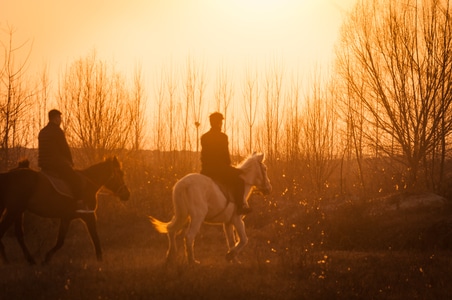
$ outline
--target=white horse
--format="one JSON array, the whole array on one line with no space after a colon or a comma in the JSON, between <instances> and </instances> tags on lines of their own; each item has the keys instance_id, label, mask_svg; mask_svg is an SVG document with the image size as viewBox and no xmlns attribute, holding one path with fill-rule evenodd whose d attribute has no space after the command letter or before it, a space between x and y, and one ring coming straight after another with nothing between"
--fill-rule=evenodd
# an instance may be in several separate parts
<instances>
[{"instance_id":1,"label":"white horse","mask_svg":"<svg viewBox=\"0 0 452 300\"><path fill-rule=\"evenodd\" d=\"M228 201L216 183L210 178L204 175L196 173L190 173L174 184L172 198L174 211L174 215L171 221L166 223L160 221L152 217L149 217L158 232L168 234L169 244L167 255L167 262L173 262L176 257L176 236L184 227L188 222L189 225L185 235L185 240L186 256L190 264L199 263L194 256L194 240L203 222L214 224L223 224L224 231L226 236L227 244L229 250L226 256L227 261L236 260L236 256L244 248L248 241L242 215L237 214L237 209L235 203ZM254 154L240 164L238 168L242 170L242 177L245 183L245 189L244 196L247 201L253 189L256 189L264 194L270 194L272 187L267 175L267 169L263 162L264 158L264 154ZM236 229L239 239L237 243L234 228Z\"/></svg>"}]
</instances>

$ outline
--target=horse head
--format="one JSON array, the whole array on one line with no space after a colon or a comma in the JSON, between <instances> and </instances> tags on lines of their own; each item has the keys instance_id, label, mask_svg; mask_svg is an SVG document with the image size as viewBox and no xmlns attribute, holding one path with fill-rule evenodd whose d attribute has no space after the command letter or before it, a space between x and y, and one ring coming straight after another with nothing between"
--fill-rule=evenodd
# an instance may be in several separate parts
<instances>
[{"instance_id":1,"label":"horse head","mask_svg":"<svg viewBox=\"0 0 452 300\"><path fill-rule=\"evenodd\" d=\"M240 168L243 170L249 170L244 172L249 172L249 178L253 178L252 182L249 183L256 187L257 192L258 191L265 195L270 194L272 190L272 186L269 179L267 175L267 168L264 162L264 153L253 153L244 163Z\"/></svg>"},{"instance_id":2,"label":"horse head","mask_svg":"<svg viewBox=\"0 0 452 300\"><path fill-rule=\"evenodd\" d=\"M116 156L109 158L105 159L105 163L109 166L110 177L104 186L108 189L116 196L123 201L128 200L130 196L130 192L124 181L124 173L122 170L121 165L118 160Z\"/></svg>"}]
</instances>

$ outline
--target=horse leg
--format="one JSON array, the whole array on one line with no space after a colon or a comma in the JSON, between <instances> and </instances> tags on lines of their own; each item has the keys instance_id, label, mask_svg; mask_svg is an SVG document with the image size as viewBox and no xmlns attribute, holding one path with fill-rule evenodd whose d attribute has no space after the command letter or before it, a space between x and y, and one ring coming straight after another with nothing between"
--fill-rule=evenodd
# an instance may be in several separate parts
<instances>
[{"instance_id":1,"label":"horse leg","mask_svg":"<svg viewBox=\"0 0 452 300\"><path fill-rule=\"evenodd\" d=\"M1 240L6 232L9 228L14 222L17 216L16 214L12 214L9 210L5 210L4 212L3 210L3 216L1 216L0 220L0 256L1 256L4 263L8 265L9 261L7 258L4 246Z\"/></svg>"},{"instance_id":2,"label":"horse leg","mask_svg":"<svg viewBox=\"0 0 452 300\"><path fill-rule=\"evenodd\" d=\"M2 260L4 264L8 264L9 262L9 260L7 258L3 243L2 242L0 239L0 254L2 258Z\"/></svg>"},{"instance_id":3,"label":"horse leg","mask_svg":"<svg viewBox=\"0 0 452 300\"><path fill-rule=\"evenodd\" d=\"M174 216L170 223L168 224L167 229L168 242L169 242L167 254L166 259L166 263L169 264L174 263L177 257L177 247L176 238L178 234L188 221L188 216L183 216L185 217L179 216L180 217Z\"/></svg>"},{"instance_id":4,"label":"horse leg","mask_svg":"<svg viewBox=\"0 0 452 300\"><path fill-rule=\"evenodd\" d=\"M86 225L95 249L97 261L102 261L102 251L98 234L97 229L96 217L95 214L83 214L82 219L85 223Z\"/></svg>"},{"instance_id":5,"label":"horse leg","mask_svg":"<svg viewBox=\"0 0 452 300\"><path fill-rule=\"evenodd\" d=\"M173 230L168 230L168 235L167 233L168 239L168 244L169 242L166 258L166 263L169 264L173 263L175 261L177 254L176 234L177 232Z\"/></svg>"},{"instance_id":6,"label":"horse leg","mask_svg":"<svg viewBox=\"0 0 452 300\"><path fill-rule=\"evenodd\" d=\"M186 256L190 265L197 264L201 263L199 261L195 259L194 254L194 241L197 234L202 224L203 220L204 219L200 217L192 216L191 221L187 230L185 237L185 244Z\"/></svg>"},{"instance_id":7,"label":"horse leg","mask_svg":"<svg viewBox=\"0 0 452 300\"><path fill-rule=\"evenodd\" d=\"M228 249L228 254L236 244L236 239L234 231L234 227L233 227L232 223L224 223L223 226L224 232L226 237L226 241ZM231 259L228 259L228 261L231 261L232 257ZM235 259L236 262L240 262L239 261Z\"/></svg>"},{"instance_id":8,"label":"horse leg","mask_svg":"<svg viewBox=\"0 0 452 300\"><path fill-rule=\"evenodd\" d=\"M68 219L60 219L59 233L58 234L56 245L50 250L46 253L44 263L48 263L56 252L63 246L66 235L68 231L70 222L72 220Z\"/></svg>"},{"instance_id":9,"label":"horse leg","mask_svg":"<svg viewBox=\"0 0 452 300\"><path fill-rule=\"evenodd\" d=\"M234 222L233 220L234 227L235 227L239 237L239 242L227 253L226 258L229 262L230 261L236 258L237 254L241 252L248 242L248 238L246 234L245 228L245 224L240 216L236 216Z\"/></svg>"},{"instance_id":10,"label":"horse leg","mask_svg":"<svg viewBox=\"0 0 452 300\"><path fill-rule=\"evenodd\" d=\"M21 214L15 222L15 232L16 238L22 250L26 260L28 261L30 265L35 265L36 263L34 259L30 253L25 243L24 237L23 226L23 214Z\"/></svg>"}]
</instances>

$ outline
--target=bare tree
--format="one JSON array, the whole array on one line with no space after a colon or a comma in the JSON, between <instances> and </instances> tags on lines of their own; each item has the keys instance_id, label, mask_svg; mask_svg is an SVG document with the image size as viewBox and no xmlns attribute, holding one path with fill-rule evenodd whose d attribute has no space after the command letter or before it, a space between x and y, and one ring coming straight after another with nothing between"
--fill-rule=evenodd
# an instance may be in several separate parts
<instances>
[{"instance_id":1,"label":"bare tree","mask_svg":"<svg viewBox=\"0 0 452 300\"><path fill-rule=\"evenodd\" d=\"M186 63L185 82L184 90L185 94L184 125L184 131L183 150L187 150L187 145L189 138L188 139L189 133L189 118L190 120L189 112L192 105L194 105L196 95L194 94L196 93L197 75L198 75L195 69L195 64L193 60L189 56ZM195 125L197 129L199 126L199 122L195 119Z\"/></svg>"},{"instance_id":2,"label":"bare tree","mask_svg":"<svg viewBox=\"0 0 452 300\"><path fill-rule=\"evenodd\" d=\"M243 87L243 104L245 117L245 121L247 125L248 129L248 153L251 153L253 150L253 127L255 123L256 119L256 115L258 110L259 94L259 87L258 80L257 71L253 72L248 65L245 74L245 79Z\"/></svg>"},{"instance_id":3,"label":"bare tree","mask_svg":"<svg viewBox=\"0 0 452 300\"><path fill-rule=\"evenodd\" d=\"M62 79L59 87L58 102L64 110L64 126L68 134L68 138L73 146L81 148L89 161L98 160L114 149L124 149L133 145L128 139L133 122L131 118L129 102L132 97L124 83L124 78L112 68L108 68L106 63L98 60L95 51L83 59L79 59L71 65Z\"/></svg>"},{"instance_id":4,"label":"bare tree","mask_svg":"<svg viewBox=\"0 0 452 300\"><path fill-rule=\"evenodd\" d=\"M378 155L379 152L405 164L409 175L409 187L418 186L420 171L425 174L428 170L421 169L423 160L437 149L444 158L444 147L438 147L451 132L452 124L450 109L452 102L451 76L452 64L452 29L450 21L450 8L448 0L426 0L422 1L408 0L401 2L386 0L371 0L358 3L341 33L341 44L338 53L338 69L349 92L347 97L362 104L365 123L362 133L368 145L367 151L371 150Z\"/></svg>"},{"instance_id":5,"label":"bare tree","mask_svg":"<svg viewBox=\"0 0 452 300\"><path fill-rule=\"evenodd\" d=\"M135 70L134 77L134 81L132 93L132 97L129 110L131 114L130 119L132 123L131 125L132 139L132 144L131 146L133 150L138 150L142 149L144 145L145 135L145 130L146 120L145 116L146 106L146 100L145 91L143 85L142 73L141 66L137 66Z\"/></svg>"},{"instance_id":6,"label":"bare tree","mask_svg":"<svg viewBox=\"0 0 452 300\"><path fill-rule=\"evenodd\" d=\"M165 84L167 108L166 112L168 117L166 121L168 127L169 135L169 151L173 151L177 149L175 138L175 133L176 129L178 100L176 75L175 74L172 65L169 70L166 71L164 80Z\"/></svg>"},{"instance_id":7,"label":"bare tree","mask_svg":"<svg viewBox=\"0 0 452 300\"><path fill-rule=\"evenodd\" d=\"M163 115L164 105L165 93L164 89L163 70L161 76L161 77L157 79L155 83L156 103L156 108L154 111L155 114L154 119L154 129L155 127L154 143L156 148L161 150L165 149L164 140L164 136Z\"/></svg>"},{"instance_id":8,"label":"bare tree","mask_svg":"<svg viewBox=\"0 0 452 300\"><path fill-rule=\"evenodd\" d=\"M218 70L217 74L216 83L214 89L215 106L215 110L224 113L224 121L223 125L225 133L228 129L228 125L232 122L229 122L229 108L234 94L233 91L233 83L227 70L223 65ZM235 136L233 131L230 137L231 153L234 153L234 142Z\"/></svg>"},{"instance_id":9,"label":"bare tree","mask_svg":"<svg viewBox=\"0 0 452 300\"><path fill-rule=\"evenodd\" d=\"M32 43L29 41L16 45L13 41L14 31L11 27L6 30L7 35L6 42L1 42L1 47L3 51L3 62L1 62L0 73L0 135L1 133L0 146L1 154L0 158L3 168L7 167L11 159L15 159L18 157L10 157L10 149L15 147L26 146L30 134L29 130L30 126L25 117L26 113L29 109L32 103L31 101L32 93L26 85L26 81L25 76L32 47ZM15 61L20 55L21 50L26 52L21 61Z\"/></svg>"},{"instance_id":10,"label":"bare tree","mask_svg":"<svg viewBox=\"0 0 452 300\"><path fill-rule=\"evenodd\" d=\"M285 148L284 152L286 160L294 162L299 159L301 138L300 105L301 96L300 93L300 81L298 76L293 76L291 84L289 90L285 96L287 105L285 106L284 111L285 118L284 118Z\"/></svg>"},{"instance_id":11,"label":"bare tree","mask_svg":"<svg viewBox=\"0 0 452 300\"><path fill-rule=\"evenodd\" d=\"M270 66L269 70L267 70L264 86L265 119L264 121L266 130L265 131L266 137L265 137L267 149L266 152L269 159L274 158L274 155L280 151L279 149L280 137L279 137L282 119L281 118L281 114L284 110L282 90L283 86L284 69L283 65L274 61Z\"/></svg>"},{"instance_id":12,"label":"bare tree","mask_svg":"<svg viewBox=\"0 0 452 300\"><path fill-rule=\"evenodd\" d=\"M311 83L311 88L308 92L305 99L305 108L302 115L302 132L301 151L306 164L308 176L317 193L321 193L329 185L328 180L330 176L336 167L336 159L337 155L336 150L336 112L334 103L335 95L332 87L329 88L321 83L320 74Z\"/></svg>"},{"instance_id":13,"label":"bare tree","mask_svg":"<svg viewBox=\"0 0 452 300\"><path fill-rule=\"evenodd\" d=\"M27 117L30 122L30 135L32 139L31 146L33 148L37 148L38 140L37 138L40 130L47 124L48 120L48 113L50 102L50 83L47 66L44 66L40 75L39 79L34 88L34 92L31 100L33 104L27 112Z\"/></svg>"},{"instance_id":14,"label":"bare tree","mask_svg":"<svg viewBox=\"0 0 452 300\"><path fill-rule=\"evenodd\" d=\"M206 86L205 79L205 70L202 64L198 65L190 56L187 60L186 68L185 89L185 114L184 118L185 122L184 127L184 150L190 150L192 143L190 137L190 124L189 120L193 118L196 131L196 136L195 140L197 153L199 150L199 130L203 100ZM192 116L188 115L190 110L192 110ZM187 149L187 143L190 147Z\"/></svg>"}]
</instances>

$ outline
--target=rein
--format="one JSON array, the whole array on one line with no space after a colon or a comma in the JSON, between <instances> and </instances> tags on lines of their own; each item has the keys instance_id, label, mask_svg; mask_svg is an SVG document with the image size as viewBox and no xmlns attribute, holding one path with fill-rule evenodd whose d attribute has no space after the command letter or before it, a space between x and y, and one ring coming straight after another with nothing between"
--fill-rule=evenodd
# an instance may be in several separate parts
<instances>
[{"instance_id":1,"label":"rein","mask_svg":"<svg viewBox=\"0 0 452 300\"><path fill-rule=\"evenodd\" d=\"M98 185L106 187L107 184L114 179L115 174L114 170L108 179L107 179L105 183L99 183L90 178L89 176L83 175L84 179L92 184L96 186ZM124 182L123 184L114 190L114 191L107 187L108 190L115 195L117 195L122 189L126 188L126 184ZM82 174L84 173L82 172L81 172Z\"/></svg>"},{"instance_id":2,"label":"rein","mask_svg":"<svg viewBox=\"0 0 452 300\"><path fill-rule=\"evenodd\" d=\"M234 203L230 201L228 197L225 196L227 202L226 203L225 207L219 212L212 217L206 219L207 222L212 221L219 216L225 212L229 206L229 204ZM264 166L262 162L257 162L258 164L259 169L261 177L261 184L260 182L261 186L265 180L266 175L265 174ZM268 187L258 187L256 186L252 183L245 181L245 184L252 186L251 191L253 190L253 186L259 190L264 190ZM246 168L249 169L249 167ZM244 171L243 168L242 171Z\"/></svg>"},{"instance_id":3,"label":"rein","mask_svg":"<svg viewBox=\"0 0 452 300\"><path fill-rule=\"evenodd\" d=\"M108 189L115 195L117 195L122 189L126 188L126 184L124 182L121 186L117 187L114 191L109 188ZM105 186L110 182L110 181L114 179L114 174L115 176L114 172L110 177L105 184L102 185Z\"/></svg>"},{"instance_id":4,"label":"rein","mask_svg":"<svg viewBox=\"0 0 452 300\"><path fill-rule=\"evenodd\" d=\"M263 167L263 163L261 162L257 162L258 164L259 170L261 174L261 178L262 180L261 185L264 180L265 182L265 172ZM254 184L250 182L246 182L244 183L248 184L252 186L255 186L258 190L262 190L263 188L264 187L259 187L254 185Z\"/></svg>"},{"instance_id":5,"label":"rein","mask_svg":"<svg viewBox=\"0 0 452 300\"><path fill-rule=\"evenodd\" d=\"M257 163L259 164L259 168L261 172L261 173L262 182L260 183L265 182L266 175L264 170L264 166L262 162ZM259 186L259 190L261 189ZM267 187L264 188L267 189Z\"/></svg>"},{"instance_id":6,"label":"rein","mask_svg":"<svg viewBox=\"0 0 452 300\"><path fill-rule=\"evenodd\" d=\"M208 222L214 220L216 218L226 211L226 210L232 202L228 200L227 201L225 207L218 213L212 217L208 219L205 220Z\"/></svg>"}]
</instances>

